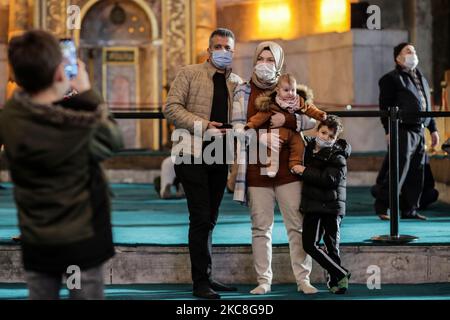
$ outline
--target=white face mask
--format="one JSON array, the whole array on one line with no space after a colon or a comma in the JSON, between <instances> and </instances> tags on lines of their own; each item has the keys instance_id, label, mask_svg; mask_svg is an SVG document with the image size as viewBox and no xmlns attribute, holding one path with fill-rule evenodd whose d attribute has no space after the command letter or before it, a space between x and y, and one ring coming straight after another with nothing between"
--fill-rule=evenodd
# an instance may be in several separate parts
<instances>
[{"instance_id":1,"label":"white face mask","mask_svg":"<svg viewBox=\"0 0 450 320\"><path fill-rule=\"evenodd\" d=\"M419 62L418 56L415 54L409 54L405 56L405 60L404 63L405 67L411 70L415 69L417 66Z\"/></svg>"},{"instance_id":2,"label":"white face mask","mask_svg":"<svg viewBox=\"0 0 450 320\"><path fill-rule=\"evenodd\" d=\"M268 63L258 63L260 64L256 64L254 68L254 72L259 80L270 83L276 81L277 77L277 72L274 64Z\"/></svg>"},{"instance_id":3,"label":"white face mask","mask_svg":"<svg viewBox=\"0 0 450 320\"><path fill-rule=\"evenodd\" d=\"M319 137L316 137L316 142L320 149L324 148L331 147L333 146L335 142L333 141L328 141L324 140Z\"/></svg>"}]
</instances>

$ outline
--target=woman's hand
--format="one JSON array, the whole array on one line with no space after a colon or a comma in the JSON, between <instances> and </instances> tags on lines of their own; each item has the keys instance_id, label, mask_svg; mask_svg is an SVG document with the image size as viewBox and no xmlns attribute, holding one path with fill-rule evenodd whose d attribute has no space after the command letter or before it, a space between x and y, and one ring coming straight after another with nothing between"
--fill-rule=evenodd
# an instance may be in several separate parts
<instances>
[{"instance_id":1,"label":"woman's hand","mask_svg":"<svg viewBox=\"0 0 450 320\"><path fill-rule=\"evenodd\" d=\"M270 127L273 129L283 127L286 121L285 117L282 113L278 112L276 112L271 116Z\"/></svg>"}]
</instances>

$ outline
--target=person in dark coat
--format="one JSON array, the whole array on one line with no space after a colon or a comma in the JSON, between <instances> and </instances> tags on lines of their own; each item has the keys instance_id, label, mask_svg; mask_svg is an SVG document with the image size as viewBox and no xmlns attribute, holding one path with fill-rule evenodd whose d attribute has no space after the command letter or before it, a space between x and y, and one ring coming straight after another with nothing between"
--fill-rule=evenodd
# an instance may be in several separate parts
<instances>
[{"instance_id":1,"label":"person in dark coat","mask_svg":"<svg viewBox=\"0 0 450 320\"><path fill-rule=\"evenodd\" d=\"M424 183L425 149L424 127L429 129L432 141L431 146L434 147L439 144L439 136L434 118L423 118L407 114L422 111L431 111L430 89L427 81L417 66L419 62L414 46L408 43L402 43L394 48L394 57L396 64L396 68L382 77L379 82L380 93L379 104L381 110L386 111L393 107L398 106L402 114L400 121L398 136L399 152L399 190L401 190L402 203L401 218L426 220L426 217L417 212ZM389 198L389 174L386 174L380 188L374 205L375 213L383 220L388 220ZM387 117L381 119L385 131L387 140L389 141L389 130Z\"/></svg>"},{"instance_id":2,"label":"person in dark coat","mask_svg":"<svg viewBox=\"0 0 450 320\"><path fill-rule=\"evenodd\" d=\"M6 104L0 116L0 144L4 144L6 157L14 189L14 196L18 213L22 257L30 299L58 299L63 276L72 275L80 280L68 286L70 299L103 299L103 264L115 254L112 238L110 191L108 182L101 167L100 162L111 156L123 146L123 139L119 128L102 99L91 87L84 63L78 60L78 76L71 80L65 75L62 53L57 39L47 31L33 30L11 39L8 50L8 58L17 81L20 87ZM71 88L76 89L79 94L64 100L65 93Z\"/></svg>"},{"instance_id":3,"label":"person in dark coat","mask_svg":"<svg viewBox=\"0 0 450 320\"><path fill-rule=\"evenodd\" d=\"M346 192L347 160L351 152L351 146L343 139L337 139L343 128L340 118L334 116L329 116L326 120L319 122L316 137L305 137L306 143L304 166L296 166L292 168L293 172L301 175L303 181L302 196L300 210L303 215L303 232L302 236L304 250L328 272L328 286L331 292L337 294L345 293L348 288L350 273L342 266L339 254L340 226L346 210ZM325 244L326 251L319 246L322 236Z\"/></svg>"},{"instance_id":4,"label":"person in dark coat","mask_svg":"<svg viewBox=\"0 0 450 320\"><path fill-rule=\"evenodd\" d=\"M424 184L420 200L420 204L419 209L424 211L430 205L438 200L439 196L439 192L435 187L435 182L429 161L428 155L426 155L424 173ZM377 198L379 190L382 186L384 179L390 179L386 175L388 174L389 158L387 154L383 161L382 166L377 176L376 183L371 189L371 193L374 198ZM405 207L402 196L400 196L400 208Z\"/></svg>"}]
</instances>

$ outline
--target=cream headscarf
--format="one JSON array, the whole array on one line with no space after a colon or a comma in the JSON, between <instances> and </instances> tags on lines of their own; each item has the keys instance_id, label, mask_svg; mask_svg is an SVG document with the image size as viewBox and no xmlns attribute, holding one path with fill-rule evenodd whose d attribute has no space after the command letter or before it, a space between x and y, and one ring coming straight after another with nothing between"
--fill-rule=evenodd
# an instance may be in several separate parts
<instances>
[{"instance_id":1,"label":"cream headscarf","mask_svg":"<svg viewBox=\"0 0 450 320\"><path fill-rule=\"evenodd\" d=\"M260 43L257 47L253 59L253 66L255 66L257 62L258 57L264 49L268 47L274 57L275 61L275 66L277 73L277 75L275 79L269 83L261 82L253 72L252 76L252 81L258 87L262 89L274 89L277 83L279 75L281 74L281 71L284 64L284 52L280 45L274 42L270 41L266 41Z\"/></svg>"}]
</instances>

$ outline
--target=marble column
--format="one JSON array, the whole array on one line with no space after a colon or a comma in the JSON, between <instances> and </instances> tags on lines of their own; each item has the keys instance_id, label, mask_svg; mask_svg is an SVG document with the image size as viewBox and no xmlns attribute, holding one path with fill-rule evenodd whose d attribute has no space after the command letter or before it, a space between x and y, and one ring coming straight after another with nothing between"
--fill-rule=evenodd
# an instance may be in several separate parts
<instances>
[{"instance_id":1,"label":"marble column","mask_svg":"<svg viewBox=\"0 0 450 320\"><path fill-rule=\"evenodd\" d=\"M0 0L0 106L2 106L6 99L6 90L8 77L7 66L7 51L8 29L8 25L9 3L7 0Z\"/></svg>"},{"instance_id":2,"label":"marble column","mask_svg":"<svg viewBox=\"0 0 450 320\"><path fill-rule=\"evenodd\" d=\"M195 20L194 24L195 34L195 50L194 54L195 60L198 63L205 61L207 58L207 49L209 45L209 37L216 27L217 23L216 12L216 0L196 0L195 3Z\"/></svg>"}]
</instances>

